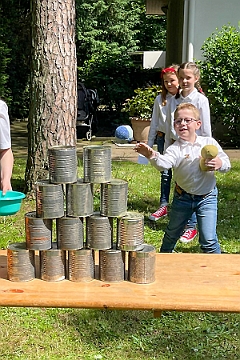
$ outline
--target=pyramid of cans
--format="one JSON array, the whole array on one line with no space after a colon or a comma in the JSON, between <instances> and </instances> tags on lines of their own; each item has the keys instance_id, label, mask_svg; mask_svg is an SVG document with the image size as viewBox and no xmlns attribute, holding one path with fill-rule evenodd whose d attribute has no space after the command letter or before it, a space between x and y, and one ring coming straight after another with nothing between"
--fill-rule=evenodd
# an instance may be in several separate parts
<instances>
[{"instance_id":1,"label":"pyramid of cans","mask_svg":"<svg viewBox=\"0 0 240 360\"><path fill-rule=\"evenodd\" d=\"M37 267L40 279L47 281L59 281L65 279L77 282L87 282L95 279L106 282L119 282L125 280L141 284L152 283L155 279L155 248L144 243L144 217L141 213L127 211L128 183L124 180L111 178L111 146L90 145L83 147L83 178L77 178L77 154L76 147L70 146L56 146L48 149L49 179L36 182L36 211L25 213L25 224L26 242L10 244L7 250L7 259L8 279L12 281L28 281L36 278ZM100 195L100 211L94 211L94 188L97 184ZM56 235L56 242L52 241L54 230Z\"/></svg>"}]
</instances>

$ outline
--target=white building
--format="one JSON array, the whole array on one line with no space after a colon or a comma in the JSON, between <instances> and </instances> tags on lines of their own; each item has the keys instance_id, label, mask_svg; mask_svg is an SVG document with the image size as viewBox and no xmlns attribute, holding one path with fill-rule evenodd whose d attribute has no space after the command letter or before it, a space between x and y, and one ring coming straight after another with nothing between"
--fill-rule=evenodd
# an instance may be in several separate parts
<instances>
[{"instance_id":1,"label":"white building","mask_svg":"<svg viewBox=\"0 0 240 360\"><path fill-rule=\"evenodd\" d=\"M231 25L238 28L240 20L240 0L154 0L146 0L146 14L157 14L161 15L166 14L167 18L167 41L166 48L165 65L173 63L181 63L186 61L190 61L202 59L202 55L201 48L205 40L213 34L218 28L219 32L223 25Z\"/></svg>"}]
</instances>

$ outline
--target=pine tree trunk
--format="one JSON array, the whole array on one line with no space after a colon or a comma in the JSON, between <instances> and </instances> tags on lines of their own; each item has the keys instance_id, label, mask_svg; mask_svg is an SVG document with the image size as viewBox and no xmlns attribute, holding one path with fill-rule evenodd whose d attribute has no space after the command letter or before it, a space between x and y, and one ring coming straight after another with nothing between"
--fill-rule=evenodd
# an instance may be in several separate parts
<instances>
[{"instance_id":1,"label":"pine tree trunk","mask_svg":"<svg viewBox=\"0 0 240 360\"><path fill-rule=\"evenodd\" d=\"M25 176L27 192L33 190L35 182L39 179L44 179L48 178L48 148L52 146L61 145L68 145L75 146L76 142L76 122L77 100L77 73L75 39L75 0L31 0L32 24L32 47L31 70L30 109L28 127L28 157Z\"/></svg>"}]
</instances>

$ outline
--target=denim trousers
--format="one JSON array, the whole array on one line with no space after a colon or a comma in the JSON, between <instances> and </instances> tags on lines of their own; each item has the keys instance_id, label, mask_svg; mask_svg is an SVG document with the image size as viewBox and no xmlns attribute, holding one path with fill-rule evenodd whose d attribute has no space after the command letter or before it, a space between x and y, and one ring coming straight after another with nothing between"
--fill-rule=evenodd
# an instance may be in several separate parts
<instances>
[{"instance_id":1,"label":"denim trousers","mask_svg":"<svg viewBox=\"0 0 240 360\"><path fill-rule=\"evenodd\" d=\"M169 170L165 170L161 172L161 176L160 195L160 206L167 206L169 202L170 188L171 187L172 171L170 168ZM165 135L164 133L162 136L157 136L157 148L159 153L162 154L163 154L164 149Z\"/></svg>"},{"instance_id":2,"label":"denim trousers","mask_svg":"<svg viewBox=\"0 0 240 360\"><path fill-rule=\"evenodd\" d=\"M193 195L183 192L180 196L175 189L169 223L166 230L160 252L168 253L172 252L188 221L193 212L196 212L199 234L199 241L201 249L204 253L211 253L220 254L221 251L216 232L217 218L217 203L218 191L216 186L211 192L204 196Z\"/></svg>"}]
</instances>

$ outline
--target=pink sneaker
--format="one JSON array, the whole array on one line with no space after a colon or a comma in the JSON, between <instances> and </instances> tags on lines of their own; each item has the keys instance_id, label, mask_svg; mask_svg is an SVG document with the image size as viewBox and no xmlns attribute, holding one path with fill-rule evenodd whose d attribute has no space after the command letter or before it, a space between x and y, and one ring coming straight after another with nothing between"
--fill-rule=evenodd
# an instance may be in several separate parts
<instances>
[{"instance_id":1,"label":"pink sneaker","mask_svg":"<svg viewBox=\"0 0 240 360\"><path fill-rule=\"evenodd\" d=\"M163 217L167 216L167 206L161 206L160 208L149 216L149 220L156 221Z\"/></svg>"},{"instance_id":2,"label":"pink sneaker","mask_svg":"<svg viewBox=\"0 0 240 360\"><path fill-rule=\"evenodd\" d=\"M192 241L197 235L197 230L195 229L186 229L183 234L180 238L179 240L183 243L188 243Z\"/></svg>"}]
</instances>

